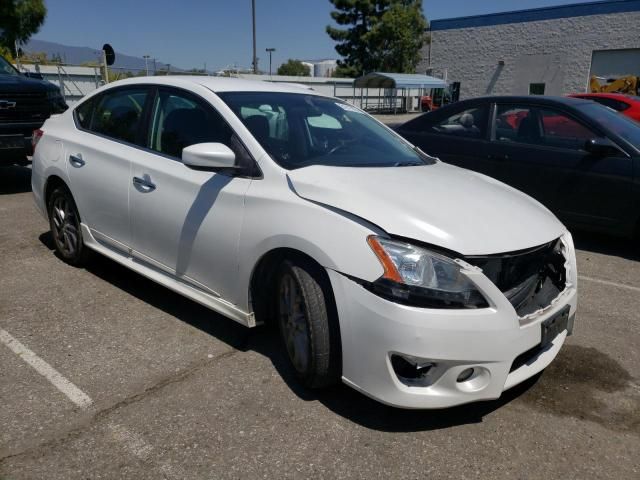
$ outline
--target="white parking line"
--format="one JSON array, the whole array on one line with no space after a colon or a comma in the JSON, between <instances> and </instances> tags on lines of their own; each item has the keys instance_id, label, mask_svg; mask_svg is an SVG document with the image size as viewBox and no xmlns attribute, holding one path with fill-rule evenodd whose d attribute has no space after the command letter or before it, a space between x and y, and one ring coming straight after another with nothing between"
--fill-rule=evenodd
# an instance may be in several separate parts
<instances>
[{"instance_id":1,"label":"white parking line","mask_svg":"<svg viewBox=\"0 0 640 480\"><path fill-rule=\"evenodd\" d=\"M603 280L585 276L578 276L579 280L606 285L638 292L640 292L640 287L636 287L629 285Z\"/></svg>"},{"instance_id":2,"label":"white parking line","mask_svg":"<svg viewBox=\"0 0 640 480\"><path fill-rule=\"evenodd\" d=\"M63 376L46 362L4 330L0 328L0 342L5 345L39 373L75 404L81 408L85 408L92 404L92 399L72 383Z\"/></svg>"}]
</instances>

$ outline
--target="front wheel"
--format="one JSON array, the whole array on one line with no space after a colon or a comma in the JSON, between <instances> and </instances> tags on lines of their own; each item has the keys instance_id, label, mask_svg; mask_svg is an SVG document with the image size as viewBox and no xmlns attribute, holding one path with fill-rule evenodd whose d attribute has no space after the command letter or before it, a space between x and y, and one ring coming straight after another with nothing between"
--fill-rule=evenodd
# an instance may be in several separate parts
<instances>
[{"instance_id":1,"label":"front wheel","mask_svg":"<svg viewBox=\"0 0 640 480\"><path fill-rule=\"evenodd\" d=\"M341 351L339 329L335 303L329 282L325 272L319 267L307 261L285 261L280 269L277 286L277 309L279 330L291 364L302 383L309 388L323 388L337 383L340 379L341 361Z\"/></svg>"},{"instance_id":2,"label":"front wheel","mask_svg":"<svg viewBox=\"0 0 640 480\"><path fill-rule=\"evenodd\" d=\"M66 262L75 266L81 266L86 262L88 255L88 250L84 244L81 231L80 218L78 211L72 196L68 189L61 187L57 187L52 193L49 198L48 205L48 212L50 223L50 229L53 237L55 248L60 257Z\"/></svg>"}]
</instances>

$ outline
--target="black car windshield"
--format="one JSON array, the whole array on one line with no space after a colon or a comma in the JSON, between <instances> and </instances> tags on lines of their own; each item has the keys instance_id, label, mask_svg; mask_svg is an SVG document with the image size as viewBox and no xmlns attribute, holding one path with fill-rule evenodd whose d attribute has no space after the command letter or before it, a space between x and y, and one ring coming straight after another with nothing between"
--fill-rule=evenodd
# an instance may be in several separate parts
<instances>
[{"instance_id":1,"label":"black car windshield","mask_svg":"<svg viewBox=\"0 0 640 480\"><path fill-rule=\"evenodd\" d=\"M20 75L18 71L5 59L1 56L0 57L0 75Z\"/></svg>"},{"instance_id":2,"label":"black car windshield","mask_svg":"<svg viewBox=\"0 0 640 480\"><path fill-rule=\"evenodd\" d=\"M577 107L584 113L611 132L632 144L636 149L640 149L640 124L624 115L619 113L614 110L596 103L587 103Z\"/></svg>"},{"instance_id":3,"label":"black car windshield","mask_svg":"<svg viewBox=\"0 0 640 480\"><path fill-rule=\"evenodd\" d=\"M377 122L351 105L334 99L306 94L270 92L225 92L218 95L231 108L257 140L278 164L289 170L314 165L350 167L379 167L412 166L432 164L435 160L416 150Z\"/></svg>"}]
</instances>

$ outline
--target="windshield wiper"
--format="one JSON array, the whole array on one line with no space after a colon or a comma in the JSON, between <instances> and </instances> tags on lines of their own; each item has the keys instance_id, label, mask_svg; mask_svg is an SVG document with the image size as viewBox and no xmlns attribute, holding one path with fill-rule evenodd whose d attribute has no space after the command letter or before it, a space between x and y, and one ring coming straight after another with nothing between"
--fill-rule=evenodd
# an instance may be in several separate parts
<instances>
[{"instance_id":1,"label":"windshield wiper","mask_svg":"<svg viewBox=\"0 0 640 480\"><path fill-rule=\"evenodd\" d=\"M406 162L398 162L393 165L395 167L402 167L421 166L426 164L423 162L408 161Z\"/></svg>"}]
</instances>

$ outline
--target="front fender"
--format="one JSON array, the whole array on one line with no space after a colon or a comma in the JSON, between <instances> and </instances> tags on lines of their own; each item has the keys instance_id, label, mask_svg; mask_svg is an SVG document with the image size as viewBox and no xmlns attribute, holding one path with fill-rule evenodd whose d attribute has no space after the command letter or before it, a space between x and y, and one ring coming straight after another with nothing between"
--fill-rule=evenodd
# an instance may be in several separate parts
<instances>
[{"instance_id":1,"label":"front fender","mask_svg":"<svg viewBox=\"0 0 640 480\"><path fill-rule=\"evenodd\" d=\"M259 261L272 250L283 248L296 250L312 258L324 268L347 274L368 281L374 281L383 274L383 268L375 255L366 242L367 237L373 234L380 235L385 233L374 225L343 212L302 199L288 189L271 187L265 182L253 182L247 194L245 206L245 215L239 245L239 272L236 298L232 299L239 307L248 309L248 292L252 274Z\"/></svg>"}]
</instances>

